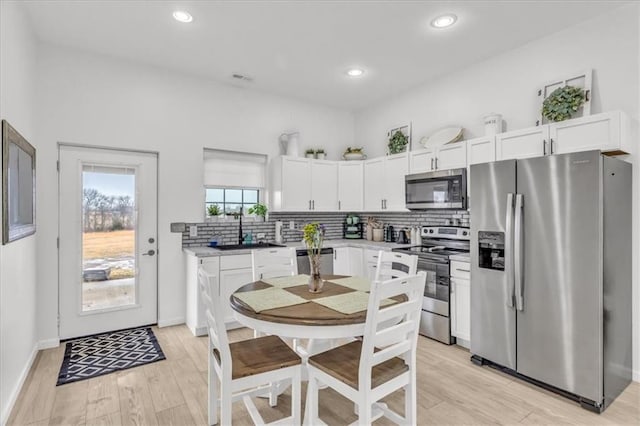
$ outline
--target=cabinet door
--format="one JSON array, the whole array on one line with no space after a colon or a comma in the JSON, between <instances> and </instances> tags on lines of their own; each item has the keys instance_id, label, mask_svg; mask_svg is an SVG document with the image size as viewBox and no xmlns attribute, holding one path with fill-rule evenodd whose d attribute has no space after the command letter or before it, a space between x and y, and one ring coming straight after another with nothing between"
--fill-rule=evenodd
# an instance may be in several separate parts
<instances>
[{"instance_id":1,"label":"cabinet door","mask_svg":"<svg viewBox=\"0 0 640 426\"><path fill-rule=\"evenodd\" d=\"M363 250L362 248L350 247L349 250L349 259L351 275L356 276L364 276L364 261Z\"/></svg>"},{"instance_id":2,"label":"cabinet door","mask_svg":"<svg viewBox=\"0 0 640 426\"><path fill-rule=\"evenodd\" d=\"M466 142L462 141L441 146L438 150L435 163L437 170L443 170L463 168L467 167L467 161Z\"/></svg>"},{"instance_id":3,"label":"cabinet door","mask_svg":"<svg viewBox=\"0 0 640 426\"><path fill-rule=\"evenodd\" d=\"M407 211L406 207L405 190L405 177L408 172L408 158L406 154L402 154L398 156L390 156L385 159L384 188L384 211Z\"/></svg>"},{"instance_id":4,"label":"cabinet door","mask_svg":"<svg viewBox=\"0 0 640 426\"><path fill-rule=\"evenodd\" d=\"M452 304L452 326L453 334L457 337L470 342L470 281L468 280L456 278L451 278Z\"/></svg>"},{"instance_id":5,"label":"cabinet door","mask_svg":"<svg viewBox=\"0 0 640 426\"><path fill-rule=\"evenodd\" d=\"M467 145L467 163L468 165L492 162L496 160L496 154L495 137L491 137L474 139L466 141Z\"/></svg>"},{"instance_id":6,"label":"cabinet door","mask_svg":"<svg viewBox=\"0 0 640 426\"><path fill-rule=\"evenodd\" d=\"M385 169L384 158L377 158L379 159L365 161L364 166L364 207L365 211L378 211L382 210L382 203L384 191L385 180L384 173Z\"/></svg>"},{"instance_id":7,"label":"cabinet door","mask_svg":"<svg viewBox=\"0 0 640 426\"><path fill-rule=\"evenodd\" d=\"M548 140L549 142L548 132L549 126L542 126L504 133L496 135L496 154L497 160L530 158L549 154Z\"/></svg>"},{"instance_id":8,"label":"cabinet door","mask_svg":"<svg viewBox=\"0 0 640 426\"><path fill-rule=\"evenodd\" d=\"M226 270L220 271L220 293L221 301L224 311L224 317L225 323L234 322L233 311L230 305L230 298L231 294L244 285L252 282L252 268L246 268L244 269Z\"/></svg>"},{"instance_id":9,"label":"cabinet door","mask_svg":"<svg viewBox=\"0 0 640 426\"><path fill-rule=\"evenodd\" d=\"M351 162L338 162L338 208L342 211L362 211L364 207L364 176L363 163L360 161L355 161Z\"/></svg>"},{"instance_id":10,"label":"cabinet door","mask_svg":"<svg viewBox=\"0 0 640 426\"><path fill-rule=\"evenodd\" d=\"M409 154L409 169L410 173L418 173L427 172L431 171L435 169L435 150L419 150L417 151L411 151Z\"/></svg>"},{"instance_id":11,"label":"cabinet door","mask_svg":"<svg viewBox=\"0 0 640 426\"><path fill-rule=\"evenodd\" d=\"M348 247L342 247L338 248L334 248L333 272L337 275L352 275L350 267L350 263L349 256L350 252Z\"/></svg>"},{"instance_id":12,"label":"cabinet door","mask_svg":"<svg viewBox=\"0 0 640 426\"><path fill-rule=\"evenodd\" d=\"M596 150L611 151L620 150L621 144L621 139L620 112L611 112L555 123L549 125L550 131L551 154L558 154L590 150Z\"/></svg>"},{"instance_id":13,"label":"cabinet door","mask_svg":"<svg viewBox=\"0 0 640 426\"><path fill-rule=\"evenodd\" d=\"M282 160L282 211L309 211L311 206L311 184L310 161L304 158L284 157Z\"/></svg>"},{"instance_id":14,"label":"cabinet door","mask_svg":"<svg viewBox=\"0 0 640 426\"><path fill-rule=\"evenodd\" d=\"M311 190L312 210L317 211L338 211L338 167L337 162L311 160Z\"/></svg>"}]
</instances>

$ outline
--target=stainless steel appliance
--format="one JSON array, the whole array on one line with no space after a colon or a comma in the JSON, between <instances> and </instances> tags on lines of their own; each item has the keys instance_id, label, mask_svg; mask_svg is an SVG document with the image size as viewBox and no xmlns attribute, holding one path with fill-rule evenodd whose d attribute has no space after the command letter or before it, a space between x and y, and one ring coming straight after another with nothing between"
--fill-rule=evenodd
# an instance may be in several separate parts
<instances>
[{"instance_id":1,"label":"stainless steel appliance","mask_svg":"<svg viewBox=\"0 0 640 426\"><path fill-rule=\"evenodd\" d=\"M467 170L464 168L405 175L405 189L406 207L411 210L440 209L467 209Z\"/></svg>"},{"instance_id":2,"label":"stainless steel appliance","mask_svg":"<svg viewBox=\"0 0 640 426\"><path fill-rule=\"evenodd\" d=\"M630 164L601 154L598 150L520 160L510 160L471 166L471 191L475 196L471 215L471 349L473 362L498 364L507 371L575 399L585 408L601 413L631 381L632 232L632 172Z\"/></svg>"},{"instance_id":3,"label":"stainless steel appliance","mask_svg":"<svg viewBox=\"0 0 640 426\"><path fill-rule=\"evenodd\" d=\"M321 257L320 266L320 271L321 275L329 275L333 274L333 248L323 248L320 253ZM309 258L308 253L306 249L296 249L298 273L301 274L310 274L310 269Z\"/></svg>"},{"instance_id":4,"label":"stainless steel appliance","mask_svg":"<svg viewBox=\"0 0 640 426\"><path fill-rule=\"evenodd\" d=\"M447 344L452 344L456 342L455 337L451 337L450 310L450 263L449 256L469 252L469 228L453 227L421 227L422 245L396 249L392 251L418 255L418 271L426 271L427 277L423 299L419 332L423 335Z\"/></svg>"}]
</instances>

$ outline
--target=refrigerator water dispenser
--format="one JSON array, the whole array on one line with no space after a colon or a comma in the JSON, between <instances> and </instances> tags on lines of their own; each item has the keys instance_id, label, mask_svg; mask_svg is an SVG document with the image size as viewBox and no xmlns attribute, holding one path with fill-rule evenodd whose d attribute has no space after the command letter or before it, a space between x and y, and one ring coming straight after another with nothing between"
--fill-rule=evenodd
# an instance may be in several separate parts
<instances>
[{"instance_id":1,"label":"refrigerator water dispenser","mask_svg":"<svg viewBox=\"0 0 640 426\"><path fill-rule=\"evenodd\" d=\"M498 270L504 271L504 263L505 255L504 250L505 234L502 232L498 232L478 231L479 255L479 268Z\"/></svg>"}]
</instances>

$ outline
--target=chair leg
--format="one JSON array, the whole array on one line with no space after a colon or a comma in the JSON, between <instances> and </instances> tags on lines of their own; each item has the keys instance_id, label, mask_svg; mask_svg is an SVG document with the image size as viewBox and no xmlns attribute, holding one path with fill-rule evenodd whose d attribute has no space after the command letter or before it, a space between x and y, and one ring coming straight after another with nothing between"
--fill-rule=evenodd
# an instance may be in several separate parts
<instances>
[{"instance_id":1,"label":"chair leg","mask_svg":"<svg viewBox=\"0 0 640 426\"><path fill-rule=\"evenodd\" d=\"M301 422L301 368L297 368L293 376L292 380L291 403L291 407L292 421L294 425L299 425Z\"/></svg>"},{"instance_id":2,"label":"chair leg","mask_svg":"<svg viewBox=\"0 0 640 426\"><path fill-rule=\"evenodd\" d=\"M232 392L231 379L229 376L227 381L224 377L221 380L221 387L220 410L220 426L227 426L232 424Z\"/></svg>"},{"instance_id":3,"label":"chair leg","mask_svg":"<svg viewBox=\"0 0 640 426\"><path fill-rule=\"evenodd\" d=\"M358 419L357 423L360 425L370 425L372 421L372 404L370 400L367 396L366 393L361 390L359 399L358 404Z\"/></svg>"},{"instance_id":4,"label":"chair leg","mask_svg":"<svg viewBox=\"0 0 640 426\"><path fill-rule=\"evenodd\" d=\"M313 425L317 423L318 413L318 386L317 379L313 375L309 375L307 390L307 394L305 407L304 422L303 424L309 426Z\"/></svg>"},{"instance_id":5,"label":"chair leg","mask_svg":"<svg viewBox=\"0 0 640 426\"><path fill-rule=\"evenodd\" d=\"M276 407L278 403L279 390L280 386L279 387L280 382L272 382L271 384L270 382L269 403L270 407Z\"/></svg>"},{"instance_id":6,"label":"chair leg","mask_svg":"<svg viewBox=\"0 0 640 426\"><path fill-rule=\"evenodd\" d=\"M214 363L214 357L212 351L211 344L210 347L208 361L208 425L216 425L218 421L218 389L219 383Z\"/></svg>"},{"instance_id":7,"label":"chair leg","mask_svg":"<svg viewBox=\"0 0 640 426\"><path fill-rule=\"evenodd\" d=\"M405 412L404 416L407 424L411 425L413 424L417 424L417 394L416 379L415 370L411 371L409 382L404 388L405 396Z\"/></svg>"}]
</instances>

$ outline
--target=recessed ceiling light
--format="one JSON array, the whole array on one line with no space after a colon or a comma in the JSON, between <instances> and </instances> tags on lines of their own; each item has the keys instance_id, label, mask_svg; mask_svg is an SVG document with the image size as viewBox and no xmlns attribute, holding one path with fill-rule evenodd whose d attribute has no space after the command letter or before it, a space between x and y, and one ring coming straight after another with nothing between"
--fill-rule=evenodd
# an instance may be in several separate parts
<instances>
[{"instance_id":1,"label":"recessed ceiling light","mask_svg":"<svg viewBox=\"0 0 640 426\"><path fill-rule=\"evenodd\" d=\"M193 19L192 15L185 11L181 11L179 10L174 12L173 11L173 16L177 21L185 23L189 23L193 21Z\"/></svg>"},{"instance_id":2,"label":"recessed ceiling light","mask_svg":"<svg viewBox=\"0 0 640 426\"><path fill-rule=\"evenodd\" d=\"M363 75L364 74L364 70L357 68L352 68L347 71L347 75L351 77L359 77Z\"/></svg>"},{"instance_id":3,"label":"recessed ceiling light","mask_svg":"<svg viewBox=\"0 0 640 426\"><path fill-rule=\"evenodd\" d=\"M457 19L456 15L450 14L446 14L448 15L443 15L432 20L431 25L436 28L445 28L450 26L454 24L457 20Z\"/></svg>"}]
</instances>

